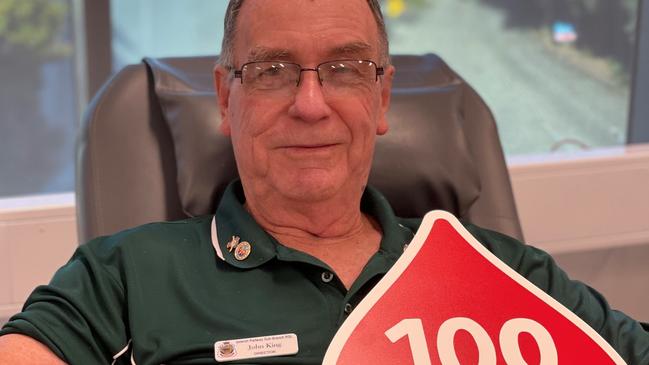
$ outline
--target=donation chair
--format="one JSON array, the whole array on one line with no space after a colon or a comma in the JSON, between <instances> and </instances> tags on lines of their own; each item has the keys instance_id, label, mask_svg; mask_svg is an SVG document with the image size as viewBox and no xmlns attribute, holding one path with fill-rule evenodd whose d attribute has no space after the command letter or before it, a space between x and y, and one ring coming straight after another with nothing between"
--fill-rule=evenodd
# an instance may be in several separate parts
<instances>
[{"instance_id":1,"label":"donation chair","mask_svg":"<svg viewBox=\"0 0 649 365\"><path fill-rule=\"evenodd\" d=\"M213 213L221 193L237 173L230 140L218 133L219 115L212 78L216 56L208 57L145 59L142 63L126 67L105 84L92 101L86 113L77 147L77 174L76 185L79 238L82 243L96 236L105 235L148 222L172 220ZM428 54L423 56L406 55L392 56L396 70L388 119L390 129L386 135L378 137L369 183L379 189L391 203L397 215L404 217L419 217L429 210L444 209L466 221L522 239L522 233L501 146L492 113L477 93L436 55Z\"/></svg>"}]
</instances>

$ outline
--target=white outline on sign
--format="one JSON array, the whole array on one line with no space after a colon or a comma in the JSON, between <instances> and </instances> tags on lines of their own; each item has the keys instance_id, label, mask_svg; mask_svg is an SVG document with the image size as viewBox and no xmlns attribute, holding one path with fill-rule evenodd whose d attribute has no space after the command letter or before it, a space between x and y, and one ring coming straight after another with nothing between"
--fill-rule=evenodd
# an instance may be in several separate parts
<instances>
[{"instance_id":1,"label":"white outline on sign","mask_svg":"<svg viewBox=\"0 0 649 365\"><path fill-rule=\"evenodd\" d=\"M480 254L491 263L512 279L558 312L574 324L602 348L617 365L626 365L626 363L614 349L591 327L580 318L549 295L530 282L499 259L470 234L455 216L445 211L436 210L427 213L424 217L417 233L408 247L394 265L369 293L358 305L339 329L335 335L325 354L322 365L336 365L344 345L360 322L378 301L398 279L410 264L423 246L435 222L439 219L446 221Z\"/></svg>"}]
</instances>

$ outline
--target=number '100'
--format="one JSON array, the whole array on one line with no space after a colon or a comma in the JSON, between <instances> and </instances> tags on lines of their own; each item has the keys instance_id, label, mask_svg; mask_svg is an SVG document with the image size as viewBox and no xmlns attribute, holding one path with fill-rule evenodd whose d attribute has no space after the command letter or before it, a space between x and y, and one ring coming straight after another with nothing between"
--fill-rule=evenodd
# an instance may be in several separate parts
<instances>
[{"instance_id":1,"label":"number '100'","mask_svg":"<svg viewBox=\"0 0 649 365\"><path fill-rule=\"evenodd\" d=\"M499 340L503 358L508 365L520 365L527 364L523 358L519 345L518 336L524 332L530 334L537 343L540 354L540 365L558 365L558 354L553 340L549 332L539 323L530 319L522 318L516 318L505 322L500 331ZM440 327L437 336L437 347L440 360L442 365L460 365L455 349L454 342L455 334L460 330L466 330L471 336L477 345L479 356L478 365L495 365L497 361L495 346L485 329L472 319L464 317L457 317L446 320ZM415 365L430 365L431 361L421 319L417 318L404 319L384 333L392 343L406 336L409 340L410 348Z\"/></svg>"}]
</instances>

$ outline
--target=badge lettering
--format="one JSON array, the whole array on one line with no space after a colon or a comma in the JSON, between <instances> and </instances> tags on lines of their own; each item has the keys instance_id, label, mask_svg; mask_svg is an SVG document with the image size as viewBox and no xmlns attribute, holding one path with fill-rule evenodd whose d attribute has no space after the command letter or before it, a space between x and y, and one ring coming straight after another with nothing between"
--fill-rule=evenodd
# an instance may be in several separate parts
<instances>
[{"instance_id":1,"label":"badge lettering","mask_svg":"<svg viewBox=\"0 0 649 365\"><path fill-rule=\"evenodd\" d=\"M284 356L297 354L298 350L298 343L296 334L286 334L249 338L235 339L216 342L214 346L215 350L215 360L218 362L223 362L246 359L276 356Z\"/></svg>"}]
</instances>

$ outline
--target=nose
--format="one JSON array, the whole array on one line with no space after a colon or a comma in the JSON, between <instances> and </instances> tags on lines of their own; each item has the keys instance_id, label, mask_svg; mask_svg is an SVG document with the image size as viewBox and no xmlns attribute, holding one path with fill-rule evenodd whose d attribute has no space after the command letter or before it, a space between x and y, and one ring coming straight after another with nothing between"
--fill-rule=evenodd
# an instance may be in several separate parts
<instances>
[{"instance_id":1,"label":"nose","mask_svg":"<svg viewBox=\"0 0 649 365\"><path fill-rule=\"evenodd\" d=\"M289 115L296 118L309 122L315 122L327 118L332 112L323 93L322 85L318 79L318 73L314 71L306 70L302 72L300 82L297 88L292 105L289 108Z\"/></svg>"}]
</instances>

